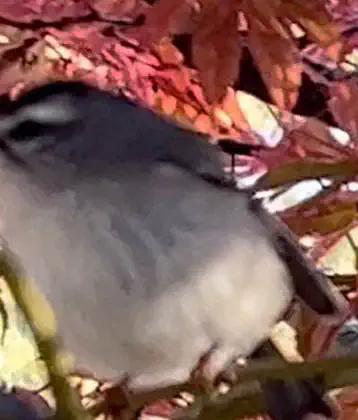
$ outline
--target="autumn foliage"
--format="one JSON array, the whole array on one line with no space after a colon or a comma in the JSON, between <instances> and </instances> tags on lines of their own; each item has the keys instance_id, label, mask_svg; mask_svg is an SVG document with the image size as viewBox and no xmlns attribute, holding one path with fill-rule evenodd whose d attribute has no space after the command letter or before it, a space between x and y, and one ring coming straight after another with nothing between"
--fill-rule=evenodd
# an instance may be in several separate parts
<instances>
[{"instance_id":1,"label":"autumn foliage","mask_svg":"<svg viewBox=\"0 0 358 420\"><path fill-rule=\"evenodd\" d=\"M80 79L116 93L121 92L193 129L209 134L213 139L230 138L236 141L266 146L252 157L236 158L235 163L240 177L261 174L257 189L274 189L277 196L302 180L328 178L331 182L314 197L280 212L280 217L301 237L311 235L315 240L308 253L318 262L345 235L357 225L357 193L347 187L358 178L358 88L357 84L358 2L354 0L200 0L47 0L3 0L0 4L0 55L1 93L14 97L35 85L56 79ZM307 354L322 355L335 334L311 320L302 331ZM256 108L265 107L281 131L280 139L273 144L252 121ZM338 141L333 125L346 133L346 142ZM355 290L354 278L346 289L347 294ZM312 104L314 95L319 95L319 104Z\"/></svg>"}]
</instances>

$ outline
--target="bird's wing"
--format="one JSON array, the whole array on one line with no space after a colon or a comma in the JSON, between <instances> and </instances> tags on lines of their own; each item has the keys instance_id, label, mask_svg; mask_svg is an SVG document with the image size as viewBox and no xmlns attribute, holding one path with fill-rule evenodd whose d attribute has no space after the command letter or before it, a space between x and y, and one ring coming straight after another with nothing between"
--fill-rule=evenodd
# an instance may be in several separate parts
<instances>
[{"instance_id":1,"label":"bird's wing","mask_svg":"<svg viewBox=\"0 0 358 420\"><path fill-rule=\"evenodd\" d=\"M297 297L301 299L307 306L320 315L324 315L326 320L330 319L336 322L344 317L347 313L347 303L340 293L334 289L334 286L324 274L318 270L305 254L297 239L291 230L275 216L270 214L262 208L258 201L254 200L252 202L251 209L266 227L270 233L272 243L280 257L285 263L291 275Z\"/></svg>"}]
</instances>

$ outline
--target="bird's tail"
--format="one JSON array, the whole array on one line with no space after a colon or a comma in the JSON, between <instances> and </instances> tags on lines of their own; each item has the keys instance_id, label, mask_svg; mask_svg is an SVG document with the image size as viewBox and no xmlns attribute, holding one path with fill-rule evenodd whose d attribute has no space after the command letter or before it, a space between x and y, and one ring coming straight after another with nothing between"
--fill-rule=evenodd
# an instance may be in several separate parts
<instances>
[{"instance_id":1,"label":"bird's tail","mask_svg":"<svg viewBox=\"0 0 358 420\"><path fill-rule=\"evenodd\" d=\"M336 418L338 411L330 401L324 397L324 388L319 380L292 380L288 381L278 380L270 380L262 384L262 388L267 408L267 412L273 420L303 420L309 414L319 414L329 419Z\"/></svg>"},{"instance_id":2,"label":"bird's tail","mask_svg":"<svg viewBox=\"0 0 358 420\"><path fill-rule=\"evenodd\" d=\"M269 380L261 384L268 415L274 420L303 420L308 414L318 414L328 419L336 419L339 414L339 408L332 398L325 396L325 390L323 382L320 377L312 379ZM272 357L278 357L282 359L282 356L270 342L265 342L252 356L252 360L257 360Z\"/></svg>"},{"instance_id":3,"label":"bird's tail","mask_svg":"<svg viewBox=\"0 0 358 420\"><path fill-rule=\"evenodd\" d=\"M327 277L315 267L313 263L308 259L293 232L275 216L264 210L258 200L253 199L251 202L251 208L257 215L263 224L267 227L272 243L280 257L284 261L292 279L296 297L312 310L323 317L323 320L328 323L332 322L336 324L344 320L349 310L348 302L344 298L334 287Z\"/></svg>"}]
</instances>

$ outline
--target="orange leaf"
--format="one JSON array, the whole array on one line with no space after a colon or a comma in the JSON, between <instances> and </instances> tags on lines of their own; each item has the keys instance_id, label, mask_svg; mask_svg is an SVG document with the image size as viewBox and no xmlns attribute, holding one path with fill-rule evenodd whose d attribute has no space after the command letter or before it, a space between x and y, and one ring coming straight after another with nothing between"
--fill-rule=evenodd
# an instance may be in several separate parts
<instances>
[{"instance_id":1,"label":"orange leaf","mask_svg":"<svg viewBox=\"0 0 358 420\"><path fill-rule=\"evenodd\" d=\"M177 32L177 27L184 27L183 23L187 23L193 7L193 1L189 0L158 0L147 12L145 15L145 23L139 30L136 28L129 32L143 44L147 46L159 42L164 37L166 37Z\"/></svg>"},{"instance_id":2,"label":"orange leaf","mask_svg":"<svg viewBox=\"0 0 358 420\"><path fill-rule=\"evenodd\" d=\"M302 71L302 67L297 49L291 41L272 31L266 31L260 30L254 21L251 21L249 33L248 37L249 49L259 69L272 98L280 108L292 109L296 103L298 96L298 90L301 83Z\"/></svg>"},{"instance_id":3,"label":"orange leaf","mask_svg":"<svg viewBox=\"0 0 358 420\"><path fill-rule=\"evenodd\" d=\"M280 8L280 15L290 18L291 20L301 24L311 39L322 47L327 48L327 52L330 58L337 61L343 49L343 44L340 40L340 33L339 26L334 23L326 8L326 2L322 1L311 1L291 0L288 2L282 2Z\"/></svg>"},{"instance_id":4,"label":"orange leaf","mask_svg":"<svg viewBox=\"0 0 358 420\"><path fill-rule=\"evenodd\" d=\"M203 133L206 133L211 134L214 129L214 126L212 121L208 115L202 113L196 118L194 123L197 130Z\"/></svg>"},{"instance_id":5,"label":"orange leaf","mask_svg":"<svg viewBox=\"0 0 358 420\"><path fill-rule=\"evenodd\" d=\"M344 419L356 419L357 417L358 403L358 389L351 387L353 388L348 388L343 391L340 395L339 398L339 402L342 406L344 413Z\"/></svg>"},{"instance_id":6,"label":"orange leaf","mask_svg":"<svg viewBox=\"0 0 358 420\"><path fill-rule=\"evenodd\" d=\"M95 0L90 4L93 8L101 17L105 19L118 20L129 15L137 8L138 4L137 0L127 0L123 1L113 0Z\"/></svg>"},{"instance_id":7,"label":"orange leaf","mask_svg":"<svg viewBox=\"0 0 358 420\"><path fill-rule=\"evenodd\" d=\"M329 126L315 118L306 118L304 124L290 132L287 136L287 139L291 141L295 146L300 146L304 152L304 156L325 159L326 161L331 160L337 161L338 159L347 158L353 155L354 151L351 149L338 143L333 135Z\"/></svg>"},{"instance_id":8,"label":"orange leaf","mask_svg":"<svg viewBox=\"0 0 358 420\"><path fill-rule=\"evenodd\" d=\"M197 29L193 36L193 42L192 46L193 56L193 61L199 71L200 78L203 85L208 100L212 103L218 100L224 95L229 84L233 83L238 76L241 53L241 47L239 42L237 26L238 22L236 7L234 2L208 2L204 3L200 21Z\"/></svg>"},{"instance_id":9,"label":"orange leaf","mask_svg":"<svg viewBox=\"0 0 358 420\"><path fill-rule=\"evenodd\" d=\"M227 89L227 93L222 102L222 109L231 119L236 128L240 129L238 130L248 131L250 130L250 126L243 113L240 108L238 100L237 100L235 91L230 87Z\"/></svg>"},{"instance_id":10,"label":"orange leaf","mask_svg":"<svg viewBox=\"0 0 358 420\"><path fill-rule=\"evenodd\" d=\"M189 104L184 103L182 107L183 109L184 114L188 117L187 118L191 120L197 116L198 112L194 107Z\"/></svg>"},{"instance_id":11,"label":"orange leaf","mask_svg":"<svg viewBox=\"0 0 358 420\"><path fill-rule=\"evenodd\" d=\"M245 2L241 5L242 9L245 14L247 18L253 18L257 24L260 29L265 30L270 30L282 35L285 31L281 23L277 19L277 15L279 10L280 0L250 0L249 2Z\"/></svg>"},{"instance_id":12,"label":"orange leaf","mask_svg":"<svg viewBox=\"0 0 358 420\"><path fill-rule=\"evenodd\" d=\"M215 107L214 110L214 117L217 124L223 128L227 129L227 130L231 128L232 124L232 121L229 115L224 112L221 108L217 107Z\"/></svg>"},{"instance_id":13,"label":"orange leaf","mask_svg":"<svg viewBox=\"0 0 358 420\"><path fill-rule=\"evenodd\" d=\"M177 100L175 97L168 95L164 95L162 99L162 104L161 102L162 109L165 114L169 115L173 114L176 108L177 104Z\"/></svg>"},{"instance_id":14,"label":"orange leaf","mask_svg":"<svg viewBox=\"0 0 358 420\"><path fill-rule=\"evenodd\" d=\"M354 80L339 82L330 84L330 92L332 97L328 103L329 107L333 114L336 120L342 128L350 134L352 140L355 140L356 144L358 141L358 118L357 114L358 106L358 88Z\"/></svg>"},{"instance_id":15,"label":"orange leaf","mask_svg":"<svg viewBox=\"0 0 358 420\"><path fill-rule=\"evenodd\" d=\"M260 152L260 157L270 169L277 168L283 161L290 162L296 162L300 158L308 158L317 162L321 162L326 163L330 162L334 163L346 159L356 160L357 152L353 149L342 145L337 142L330 127L324 123L315 118L293 118L291 113L291 122L287 115L285 126L287 133L283 141L275 148L264 150Z\"/></svg>"},{"instance_id":16,"label":"orange leaf","mask_svg":"<svg viewBox=\"0 0 358 420\"><path fill-rule=\"evenodd\" d=\"M348 302L345 302L344 315L338 320L332 324L327 323L306 307L304 305L300 305L295 315L296 319L295 328L298 334L298 349L300 354L307 360L316 360L323 357L330 349L339 330L349 316L350 310Z\"/></svg>"},{"instance_id":17,"label":"orange leaf","mask_svg":"<svg viewBox=\"0 0 358 420\"><path fill-rule=\"evenodd\" d=\"M183 110L183 104L179 104L181 105L177 107L171 117L175 119L175 120L178 125L193 131L197 131L199 130L195 127L195 123L193 122L193 118L189 118L185 113Z\"/></svg>"},{"instance_id":18,"label":"orange leaf","mask_svg":"<svg viewBox=\"0 0 358 420\"><path fill-rule=\"evenodd\" d=\"M297 331L298 351L304 358L308 357L311 351L312 347L314 343L313 336L318 325L318 320L316 316L309 310L303 306L299 306L295 314L296 320L295 330Z\"/></svg>"},{"instance_id":19,"label":"orange leaf","mask_svg":"<svg viewBox=\"0 0 358 420\"><path fill-rule=\"evenodd\" d=\"M164 41L160 42L158 46L155 48L161 60L164 64L175 65L181 64L183 62L184 58L183 54L168 40L166 38Z\"/></svg>"},{"instance_id":20,"label":"orange leaf","mask_svg":"<svg viewBox=\"0 0 358 420\"><path fill-rule=\"evenodd\" d=\"M356 203L341 203L330 209L326 208L326 213L318 216L312 216L308 218L299 217L284 217L283 219L298 236L302 236L306 234L319 233L325 235L342 229L350 225L357 216Z\"/></svg>"}]
</instances>

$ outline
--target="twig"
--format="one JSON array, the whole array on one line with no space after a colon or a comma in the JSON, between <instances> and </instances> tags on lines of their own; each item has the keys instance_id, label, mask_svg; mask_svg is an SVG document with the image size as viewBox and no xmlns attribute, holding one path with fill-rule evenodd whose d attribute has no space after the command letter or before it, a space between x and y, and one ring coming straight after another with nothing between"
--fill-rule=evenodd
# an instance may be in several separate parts
<instances>
[{"instance_id":1,"label":"twig","mask_svg":"<svg viewBox=\"0 0 358 420\"><path fill-rule=\"evenodd\" d=\"M55 418L60 420L88 420L91 418L86 412L82 406L79 398L71 389L65 378L66 375L64 367L59 363L60 359L57 353L56 326L53 314L51 310L44 299L27 277L25 272L18 262L16 257L3 242L0 252L0 273L5 279L17 305L23 313L31 329L39 352L46 365L56 401L56 413Z\"/></svg>"},{"instance_id":2,"label":"twig","mask_svg":"<svg viewBox=\"0 0 358 420\"><path fill-rule=\"evenodd\" d=\"M175 418L186 419L195 417L198 420L214 420L220 418L220 420L232 420L236 418L261 414L266 411L263 396L257 385L257 380L272 379L312 378L317 376L324 378L325 389L329 390L346 386L358 383L358 357L351 357L338 359L299 363L272 362L268 365L260 367L253 367L241 368L241 372L237 372L241 380L250 381L252 382L246 385L241 383L233 387L228 394L214 398L207 398L205 402L199 402L200 406L195 406L187 412L182 411L181 415Z\"/></svg>"}]
</instances>

